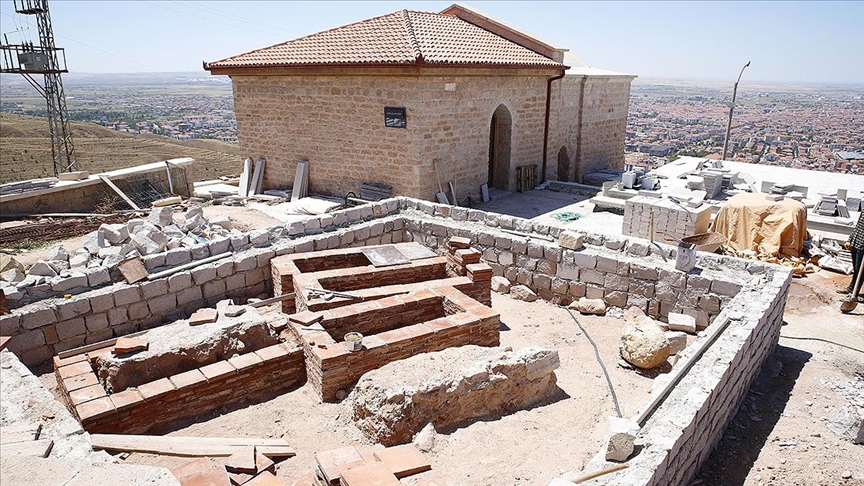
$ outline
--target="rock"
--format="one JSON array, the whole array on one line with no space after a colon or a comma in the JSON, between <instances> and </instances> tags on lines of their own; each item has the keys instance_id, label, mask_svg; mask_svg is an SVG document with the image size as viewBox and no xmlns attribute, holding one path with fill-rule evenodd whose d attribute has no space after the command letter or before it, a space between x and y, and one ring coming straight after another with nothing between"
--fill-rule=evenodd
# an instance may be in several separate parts
<instances>
[{"instance_id":1,"label":"rock","mask_svg":"<svg viewBox=\"0 0 864 486\"><path fill-rule=\"evenodd\" d=\"M70 268L76 268L86 266L90 260L91 256L87 250L77 252L70 257L69 262Z\"/></svg>"},{"instance_id":2,"label":"rock","mask_svg":"<svg viewBox=\"0 0 864 486\"><path fill-rule=\"evenodd\" d=\"M181 245L181 239L175 238L169 238L168 243L167 241L166 247L168 250L172 250L180 247Z\"/></svg>"},{"instance_id":3,"label":"rock","mask_svg":"<svg viewBox=\"0 0 864 486\"><path fill-rule=\"evenodd\" d=\"M127 233L131 235L131 234L135 233L137 227L144 225L147 222L143 219L138 218L134 218L129 220L126 224L127 228Z\"/></svg>"},{"instance_id":4,"label":"rock","mask_svg":"<svg viewBox=\"0 0 864 486\"><path fill-rule=\"evenodd\" d=\"M197 230L203 226L206 227L207 223L206 219L203 218L203 216L196 216L186 219L184 222L183 228L187 231Z\"/></svg>"},{"instance_id":5,"label":"rock","mask_svg":"<svg viewBox=\"0 0 864 486\"><path fill-rule=\"evenodd\" d=\"M491 280L491 290L495 292L504 294L510 292L511 286L511 282L507 278L500 276L494 276Z\"/></svg>"},{"instance_id":6,"label":"rock","mask_svg":"<svg viewBox=\"0 0 864 486\"><path fill-rule=\"evenodd\" d=\"M436 440L437 433L432 423L429 423L415 436L412 442L415 447L422 452L430 452L434 447Z\"/></svg>"},{"instance_id":7,"label":"rock","mask_svg":"<svg viewBox=\"0 0 864 486\"><path fill-rule=\"evenodd\" d=\"M584 248L584 236L570 231L563 231L558 238L558 244L563 248L574 250L578 250Z\"/></svg>"},{"instance_id":8,"label":"rock","mask_svg":"<svg viewBox=\"0 0 864 486\"><path fill-rule=\"evenodd\" d=\"M641 317L646 316L646 313L639 307L632 306L626 310L624 314L624 319L627 321L634 321Z\"/></svg>"},{"instance_id":9,"label":"rock","mask_svg":"<svg viewBox=\"0 0 864 486\"><path fill-rule=\"evenodd\" d=\"M59 274L71 268L69 262L64 260L50 260L46 262Z\"/></svg>"},{"instance_id":10,"label":"rock","mask_svg":"<svg viewBox=\"0 0 864 486\"><path fill-rule=\"evenodd\" d=\"M391 363L363 375L348 398L353 412L352 418L359 429L371 440L388 446L410 442L415 435L430 424L436 429L464 425L480 417L504 415L533 406L556 395L560 391L553 371L559 364L557 351L543 348L527 348L516 351L468 345L435 352L421 354Z\"/></svg>"},{"instance_id":11,"label":"rock","mask_svg":"<svg viewBox=\"0 0 864 486\"><path fill-rule=\"evenodd\" d=\"M626 361L642 369L652 369L664 363L670 355L670 344L663 330L656 324L646 321L626 323L622 336L620 346L620 354Z\"/></svg>"},{"instance_id":12,"label":"rock","mask_svg":"<svg viewBox=\"0 0 864 486\"><path fill-rule=\"evenodd\" d=\"M138 233L134 235L133 234L131 242L134 247L138 250L141 255L148 255L160 253L164 248L148 237L142 234Z\"/></svg>"},{"instance_id":13,"label":"rock","mask_svg":"<svg viewBox=\"0 0 864 486\"><path fill-rule=\"evenodd\" d=\"M138 337L126 338L128 337L122 337L117 339L113 347L112 352L115 355L132 353L134 352L148 350L149 344L145 339Z\"/></svg>"},{"instance_id":14,"label":"rock","mask_svg":"<svg viewBox=\"0 0 864 486\"><path fill-rule=\"evenodd\" d=\"M88 250L90 254L94 255L98 254L99 249L107 247L111 245L107 242L106 242L102 236L98 231L95 231L82 236L82 247Z\"/></svg>"},{"instance_id":15,"label":"rock","mask_svg":"<svg viewBox=\"0 0 864 486\"><path fill-rule=\"evenodd\" d=\"M15 283L20 282L24 280L26 276L20 269L16 268L12 268L2 272L0 272L0 280L6 282L10 282Z\"/></svg>"},{"instance_id":16,"label":"rock","mask_svg":"<svg viewBox=\"0 0 864 486\"><path fill-rule=\"evenodd\" d=\"M230 217L226 215L218 215L209 219L209 224L218 226L226 230L232 229L232 225Z\"/></svg>"},{"instance_id":17,"label":"rock","mask_svg":"<svg viewBox=\"0 0 864 486\"><path fill-rule=\"evenodd\" d=\"M49 277L53 277L57 276L58 272L50 265L46 262L40 260L33 264L27 272L28 275L42 276Z\"/></svg>"},{"instance_id":18,"label":"rock","mask_svg":"<svg viewBox=\"0 0 864 486\"><path fill-rule=\"evenodd\" d=\"M576 310L583 314L598 315L604 315L606 312L606 303L601 299L589 299L585 297L581 297L580 299L571 303L569 308Z\"/></svg>"},{"instance_id":19,"label":"rock","mask_svg":"<svg viewBox=\"0 0 864 486\"><path fill-rule=\"evenodd\" d=\"M101 248L97 254L100 258L104 258L109 255L117 255L124 256L135 249L135 247L129 244L124 244L117 246L113 246L105 248Z\"/></svg>"},{"instance_id":20,"label":"rock","mask_svg":"<svg viewBox=\"0 0 864 486\"><path fill-rule=\"evenodd\" d=\"M343 400L347 397L347 393L345 390L341 389L335 393L335 397L338 401L342 401Z\"/></svg>"},{"instance_id":21,"label":"rock","mask_svg":"<svg viewBox=\"0 0 864 486\"><path fill-rule=\"evenodd\" d=\"M232 305L228 305L222 310L222 314L228 317L236 317L243 314L246 310L246 306Z\"/></svg>"},{"instance_id":22,"label":"rock","mask_svg":"<svg viewBox=\"0 0 864 486\"><path fill-rule=\"evenodd\" d=\"M26 270L24 266L14 258L4 253L0 253L0 272L5 272L12 269L17 269L23 273Z\"/></svg>"},{"instance_id":23,"label":"rock","mask_svg":"<svg viewBox=\"0 0 864 486\"><path fill-rule=\"evenodd\" d=\"M162 228L162 232L167 238L172 239L183 239L186 235L180 228L173 224Z\"/></svg>"},{"instance_id":24,"label":"rock","mask_svg":"<svg viewBox=\"0 0 864 486\"><path fill-rule=\"evenodd\" d=\"M847 470L844 470L841 475L842 479L851 479L853 475L851 471Z\"/></svg>"},{"instance_id":25,"label":"rock","mask_svg":"<svg viewBox=\"0 0 864 486\"><path fill-rule=\"evenodd\" d=\"M537 301L538 297L536 293L526 286L522 285L518 285L510 287L510 294L511 298L518 300L529 302Z\"/></svg>"},{"instance_id":26,"label":"rock","mask_svg":"<svg viewBox=\"0 0 864 486\"><path fill-rule=\"evenodd\" d=\"M689 315L669 312L668 317L668 325L670 330L677 331L682 331L694 334L696 333L696 321L694 317Z\"/></svg>"},{"instance_id":27,"label":"rock","mask_svg":"<svg viewBox=\"0 0 864 486\"><path fill-rule=\"evenodd\" d=\"M188 237L185 237L180 241L181 247L187 248L191 248L197 245L198 243L196 239L186 236Z\"/></svg>"},{"instance_id":28,"label":"rock","mask_svg":"<svg viewBox=\"0 0 864 486\"><path fill-rule=\"evenodd\" d=\"M48 259L48 260L53 261L68 261L70 256L69 252L62 246L58 246L52 251Z\"/></svg>"},{"instance_id":29,"label":"rock","mask_svg":"<svg viewBox=\"0 0 864 486\"><path fill-rule=\"evenodd\" d=\"M687 334L683 332L679 331L666 331L665 335L670 345L670 355L677 355L686 348L687 344Z\"/></svg>"},{"instance_id":30,"label":"rock","mask_svg":"<svg viewBox=\"0 0 864 486\"><path fill-rule=\"evenodd\" d=\"M105 268L112 268L116 267L119 263L125 259L125 256L117 255L107 255L102 261L101 266Z\"/></svg>"},{"instance_id":31,"label":"rock","mask_svg":"<svg viewBox=\"0 0 864 486\"><path fill-rule=\"evenodd\" d=\"M183 215L183 219L187 221L196 217L204 218L203 209L200 207L189 208Z\"/></svg>"},{"instance_id":32,"label":"rock","mask_svg":"<svg viewBox=\"0 0 864 486\"><path fill-rule=\"evenodd\" d=\"M114 245L119 245L125 242L129 237L129 232L126 224L102 224L98 230L104 239Z\"/></svg>"},{"instance_id":33,"label":"rock","mask_svg":"<svg viewBox=\"0 0 864 486\"><path fill-rule=\"evenodd\" d=\"M623 462L627 460L634 450L634 446L635 436L638 431L638 426L629 419L616 417L609 417L608 422L608 435L607 448L605 457L607 461Z\"/></svg>"},{"instance_id":34,"label":"rock","mask_svg":"<svg viewBox=\"0 0 864 486\"><path fill-rule=\"evenodd\" d=\"M152 209L147 219L149 222L161 228L169 226L173 224L173 215L174 211L172 207L158 207Z\"/></svg>"}]
</instances>

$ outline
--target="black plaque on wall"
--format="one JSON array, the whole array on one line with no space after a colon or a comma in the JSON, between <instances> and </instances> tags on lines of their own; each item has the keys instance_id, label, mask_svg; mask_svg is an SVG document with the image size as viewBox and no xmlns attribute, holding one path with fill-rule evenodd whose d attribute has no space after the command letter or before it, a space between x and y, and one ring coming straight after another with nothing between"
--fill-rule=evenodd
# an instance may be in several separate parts
<instances>
[{"instance_id":1,"label":"black plaque on wall","mask_svg":"<svg viewBox=\"0 0 864 486\"><path fill-rule=\"evenodd\" d=\"M406 128L406 109L403 107L384 107L384 117L385 127L396 128Z\"/></svg>"}]
</instances>

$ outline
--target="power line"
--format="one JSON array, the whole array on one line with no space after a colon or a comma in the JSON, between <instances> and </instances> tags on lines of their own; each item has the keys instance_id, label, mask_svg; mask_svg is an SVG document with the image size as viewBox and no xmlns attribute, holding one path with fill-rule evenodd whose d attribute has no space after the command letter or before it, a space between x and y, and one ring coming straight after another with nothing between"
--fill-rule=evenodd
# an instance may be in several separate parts
<instances>
[{"instance_id":1,"label":"power line","mask_svg":"<svg viewBox=\"0 0 864 486\"><path fill-rule=\"evenodd\" d=\"M177 13L202 20L221 25L252 31L258 33L263 33L276 36L282 35L274 32L264 31L260 29L252 29L252 28L224 22L201 16L180 10L174 9L156 2L144 1L143 3L149 4L161 8Z\"/></svg>"},{"instance_id":2,"label":"power line","mask_svg":"<svg viewBox=\"0 0 864 486\"><path fill-rule=\"evenodd\" d=\"M231 18L237 20L253 25L284 32L289 35L296 36L302 35L303 34L296 31L286 29L283 27L265 23L243 17L227 12L194 1L184 0L184 3L195 4L197 5L188 5L201 10L206 9L206 10L228 18Z\"/></svg>"},{"instance_id":3,"label":"power line","mask_svg":"<svg viewBox=\"0 0 864 486\"><path fill-rule=\"evenodd\" d=\"M130 59L108 51L60 34L55 34L56 37L60 37L73 42L92 49L128 62L142 66L152 70L155 72L162 72L162 70L144 63ZM23 19L18 19L23 23L29 26L33 26L29 22ZM14 19L16 17L4 12L0 12L3 15Z\"/></svg>"}]
</instances>

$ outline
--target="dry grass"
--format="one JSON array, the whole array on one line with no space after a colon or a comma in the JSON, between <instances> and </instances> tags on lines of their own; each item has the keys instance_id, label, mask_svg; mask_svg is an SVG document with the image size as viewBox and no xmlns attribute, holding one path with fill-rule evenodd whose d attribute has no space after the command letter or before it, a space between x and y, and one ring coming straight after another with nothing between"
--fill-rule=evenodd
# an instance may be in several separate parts
<instances>
[{"instance_id":1,"label":"dry grass","mask_svg":"<svg viewBox=\"0 0 864 486\"><path fill-rule=\"evenodd\" d=\"M134 166L179 157L192 157L197 161L189 167L189 181L212 179L222 175L238 175L242 169L242 157L240 147L215 140L198 140L182 142L154 135L133 135L115 131L90 123L70 122L77 159L80 169L95 173ZM52 176L53 172L47 120L43 118L8 114L0 114L0 183Z\"/></svg>"}]
</instances>

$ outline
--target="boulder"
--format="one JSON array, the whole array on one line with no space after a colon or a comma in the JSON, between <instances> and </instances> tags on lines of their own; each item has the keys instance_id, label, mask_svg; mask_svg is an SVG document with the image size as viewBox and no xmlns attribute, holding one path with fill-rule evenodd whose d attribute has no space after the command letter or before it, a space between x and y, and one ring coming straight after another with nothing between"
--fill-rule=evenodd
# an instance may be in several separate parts
<instances>
[{"instance_id":1,"label":"boulder","mask_svg":"<svg viewBox=\"0 0 864 486\"><path fill-rule=\"evenodd\" d=\"M124 243L129 237L129 232L126 224L102 224L98 230L104 239L114 245L118 245Z\"/></svg>"},{"instance_id":2,"label":"boulder","mask_svg":"<svg viewBox=\"0 0 864 486\"><path fill-rule=\"evenodd\" d=\"M670 355L670 344L662 328L652 322L643 320L639 322L631 322L626 324L621 338L620 353L623 359L633 365L642 369L652 369L664 363Z\"/></svg>"},{"instance_id":3,"label":"boulder","mask_svg":"<svg viewBox=\"0 0 864 486\"><path fill-rule=\"evenodd\" d=\"M355 424L369 439L387 446L408 443L430 423L438 431L464 426L481 417L505 415L547 401L559 393L554 372L560 365L557 350L533 347L514 351L509 348L491 348L469 345L418 355L391 363L363 375L348 398ZM420 442L431 442L421 436L417 436Z\"/></svg>"},{"instance_id":4,"label":"boulder","mask_svg":"<svg viewBox=\"0 0 864 486\"><path fill-rule=\"evenodd\" d=\"M49 256L48 260L53 261L68 261L70 256L69 252L61 245L53 249Z\"/></svg>"},{"instance_id":5,"label":"boulder","mask_svg":"<svg viewBox=\"0 0 864 486\"><path fill-rule=\"evenodd\" d=\"M491 280L491 290L498 293L509 293L511 289L511 282L507 278L500 276L494 276Z\"/></svg>"},{"instance_id":6,"label":"boulder","mask_svg":"<svg viewBox=\"0 0 864 486\"><path fill-rule=\"evenodd\" d=\"M510 287L510 296L514 299L529 302L537 301L538 297L536 293L526 286L522 285L518 285Z\"/></svg>"},{"instance_id":7,"label":"boulder","mask_svg":"<svg viewBox=\"0 0 864 486\"><path fill-rule=\"evenodd\" d=\"M173 215L174 211L172 207L157 207L152 209L147 219L147 221L161 228L163 228L173 224Z\"/></svg>"},{"instance_id":8,"label":"boulder","mask_svg":"<svg viewBox=\"0 0 864 486\"><path fill-rule=\"evenodd\" d=\"M50 265L46 262L40 260L35 263L28 269L27 274L37 276L53 277L57 276L58 272Z\"/></svg>"},{"instance_id":9,"label":"boulder","mask_svg":"<svg viewBox=\"0 0 864 486\"><path fill-rule=\"evenodd\" d=\"M574 250L578 250L584 248L584 235L569 231L563 231L559 236L558 240L558 244L563 248Z\"/></svg>"},{"instance_id":10,"label":"boulder","mask_svg":"<svg viewBox=\"0 0 864 486\"><path fill-rule=\"evenodd\" d=\"M599 315L604 315L606 312L606 303L601 299L591 299L583 297L578 300L573 302L569 306L570 309L576 310L582 314Z\"/></svg>"}]
</instances>

